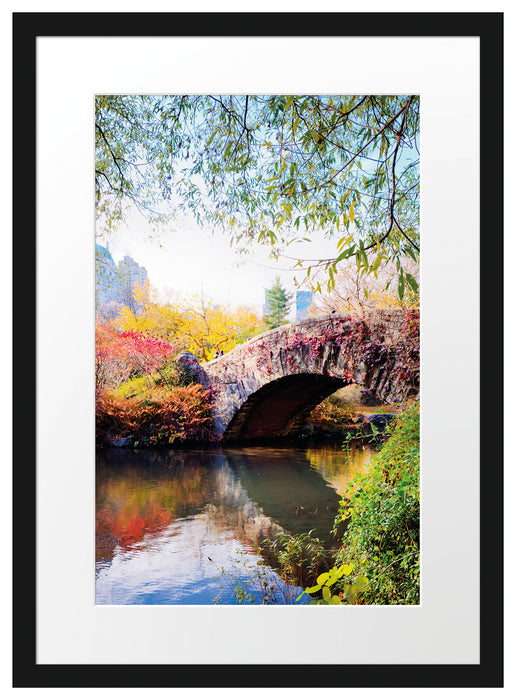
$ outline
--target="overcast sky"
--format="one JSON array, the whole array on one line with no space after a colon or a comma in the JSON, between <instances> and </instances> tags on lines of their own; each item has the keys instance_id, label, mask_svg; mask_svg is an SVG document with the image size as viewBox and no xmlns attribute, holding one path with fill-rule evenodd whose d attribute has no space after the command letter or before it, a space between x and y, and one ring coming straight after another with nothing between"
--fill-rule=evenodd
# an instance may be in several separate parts
<instances>
[{"instance_id":1,"label":"overcast sky","mask_svg":"<svg viewBox=\"0 0 516 700\"><path fill-rule=\"evenodd\" d=\"M305 275L299 271L285 271L294 261L276 261L269 259L268 247L255 245L248 256L239 256L230 245L229 236L219 233L215 234L208 228L201 228L192 220L185 219L175 222L160 237L160 245L152 239L152 229L141 216L135 214L127 225L121 226L114 239L109 241L108 247L116 264L126 254L146 268L151 284L161 291L170 289L180 293L199 293L203 291L206 298L216 303L235 305L245 304L261 314L264 301L264 290L272 285L275 276L279 275L284 287L291 292L296 291L294 276L300 283ZM317 241L288 248L285 252L294 257L301 253L308 258L335 256L336 240L329 242L321 237ZM99 239L100 245L106 245L105 240Z\"/></svg>"}]
</instances>

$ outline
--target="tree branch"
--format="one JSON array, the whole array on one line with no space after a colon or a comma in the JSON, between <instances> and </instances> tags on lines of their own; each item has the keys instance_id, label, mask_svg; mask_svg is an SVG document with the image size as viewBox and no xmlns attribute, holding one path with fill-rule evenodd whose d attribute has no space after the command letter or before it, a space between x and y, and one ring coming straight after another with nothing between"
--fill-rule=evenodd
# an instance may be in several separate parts
<instances>
[{"instance_id":1,"label":"tree branch","mask_svg":"<svg viewBox=\"0 0 516 700\"><path fill-rule=\"evenodd\" d=\"M119 172L121 180L120 193L123 194L123 190L124 176L119 164L118 159L115 155L108 140L107 139L102 129L98 123L96 123L96 127L107 146L113 160Z\"/></svg>"}]
</instances>

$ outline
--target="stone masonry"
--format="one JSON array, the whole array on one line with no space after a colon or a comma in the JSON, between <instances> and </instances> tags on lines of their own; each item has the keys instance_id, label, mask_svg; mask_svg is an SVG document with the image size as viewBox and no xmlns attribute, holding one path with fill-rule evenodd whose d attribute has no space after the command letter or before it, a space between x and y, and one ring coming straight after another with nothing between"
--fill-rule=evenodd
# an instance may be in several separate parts
<instances>
[{"instance_id":1,"label":"stone masonry","mask_svg":"<svg viewBox=\"0 0 516 700\"><path fill-rule=\"evenodd\" d=\"M221 357L201 365L192 354L183 354L177 362L189 365L205 388L212 391L216 430L220 441L255 439L298 435L312 409L326 397L343 386L354 383L373 391L380 402L388 404L402 402L419 393L419 350L418 327L416 320L417 341L407 335L406 312L395 310L376 310L362 318L355 315L333 314L279 327L250 340Z\"/></svg>"}]
</instances>

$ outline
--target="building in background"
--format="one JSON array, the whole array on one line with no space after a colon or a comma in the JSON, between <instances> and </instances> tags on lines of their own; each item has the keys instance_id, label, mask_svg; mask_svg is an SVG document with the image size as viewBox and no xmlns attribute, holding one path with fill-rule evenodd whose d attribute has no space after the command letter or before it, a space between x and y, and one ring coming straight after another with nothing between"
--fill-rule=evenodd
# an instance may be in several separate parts
<instances>
[{"instance_id":1,"label":"building in background","mask_svg":"<svg viewBox=\"0 0 516 700\"><path fill-rule=\"evenodd\" d=\"M120 261L118 267L115 263L108 248L97 244L95 250L95 263L96 293L95 298L96 314L106 320L117 317L124 306L128 306L134 313L138 313L139 305L135 302L133 294L136 284L142 286L148 278L147 270L127 255Z\"/></svg>"},{"instance_id":2,"label":"building in background","mask_svg":"<svg viewBox=\"0 0 516 700\"><path fill-rule=\"evenodd\" d=\"M147 270L134 261L130 256L125 255L118 265L118 273L122 294L124 306L128 306L135 314L141 309L141 305L137 304L134 298L134 291L137 284L141 288L148 279Z\"/></svg>"},{"instance_id":3,"label":"building in background","mask_svg":"<svg viewBox=\"0 0 516 700\"><path fill-rule=\"evenodd\" d=\"M312 303L312 297L313 295L311 291L296 291L296 322L307 318L309 309Z\"/></svg>"}]
</instances>

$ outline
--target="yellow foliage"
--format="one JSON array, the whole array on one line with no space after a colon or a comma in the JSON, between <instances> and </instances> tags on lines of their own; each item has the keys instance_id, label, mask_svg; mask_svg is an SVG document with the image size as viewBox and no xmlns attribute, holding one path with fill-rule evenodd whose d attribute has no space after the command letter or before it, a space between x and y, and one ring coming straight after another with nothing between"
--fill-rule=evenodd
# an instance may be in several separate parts
<instances>
[{"instance_id":1,"label":"yellow foliage","mask_svg":"<svg viewBox=\"0 0 516 700\"><path fill-rule=\"evenodd\" d=\"M246 341L251 336L262 330L261 320L247 308L242 306L233 311L221 306L206 301L203 296L196 295L188 299L184 300L182 304L182 318L183 322L179 338L182 345L187 345L186 349L194 353L204 361L212 360L216 351L225 353L231 350L238 344Z\"/></svg>"},{"instance_id":2,"label":"yellow foliage","mask_svg":"<svg viewBox=\"0 0 516 700\"><path fill-rule=\"evenodd\" d=\"M259 317L246 307L240 306L234 311L224 306L212 304L201 295L164 300L160 299L156 291L147 282L144 287L137 287L133 296L142 309L137 315L125 306L113 324L120 330L146 332L172 342L184 351L192 352L202 361L212 360L216 351L227 353L238 344L244 342L250 337L265 330Z\"/></svg>"}]
</instances>

